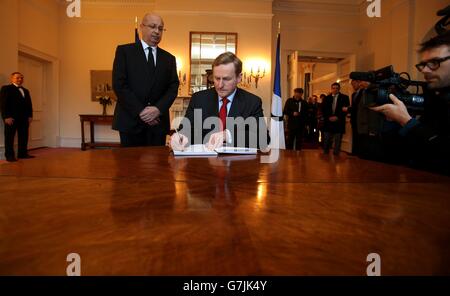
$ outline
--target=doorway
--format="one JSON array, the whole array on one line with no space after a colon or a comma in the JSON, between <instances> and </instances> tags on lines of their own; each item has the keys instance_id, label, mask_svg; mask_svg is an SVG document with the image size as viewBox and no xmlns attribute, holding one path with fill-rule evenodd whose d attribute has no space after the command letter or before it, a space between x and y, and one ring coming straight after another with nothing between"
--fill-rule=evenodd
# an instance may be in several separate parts
<instances>
[{"instance_id":1,"label":"doorway","mask_svg":"<svg viewBox=\"0 0 450 296\"><path fill-rule=\"evenodd\" d=\"M289 56L288 65L288 93L291 94L295 88L300 87L304 89L305 93L305 99L314 95L320 98L320 94L328 94L331 88L332 82L339 82L341 85L341 92L350 96L352 91L349 76L350 72L355 71L355 55L351 54L340 54L309 52L294 52ZM346 124L346 132L343 136L341 150L350 153L352 145L351 141L351 130L350 119L348 118Z\"/></svg>"},{"instance_id":2,"label":"doorway","mask_svg":"<svg viewBox=\"0 0 450 296\"><path fill-rule=\"evenodd\" d=\"M57 142L58 130L57 99L55 95L57 92L57 82L55 78L56 74L54 61L30 54L24 51L19 51L18 58L18 71L24 75L24 85L30 92L33 108L33 120L30 126L29 134L29 140L28 149L34 149L44 147L55 147Z\"/></svg>"}]
</instances>

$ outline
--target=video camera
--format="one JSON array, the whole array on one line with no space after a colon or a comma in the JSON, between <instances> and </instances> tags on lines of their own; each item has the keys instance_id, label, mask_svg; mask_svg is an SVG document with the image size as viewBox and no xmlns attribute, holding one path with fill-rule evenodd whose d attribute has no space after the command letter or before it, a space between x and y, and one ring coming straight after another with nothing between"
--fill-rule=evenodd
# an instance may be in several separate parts
<instances>
[{"instance_id":1,"label":"video camera","mask_svg":"<svg viewBox=\"0 0 450 296\"><path fill-rule=\"evenodd\" d=\"M374 71L366 72L350 72L350 79L359 80L370 82L369 87L365 90L362 102L366 107L370 107L392 103L389 94L393 94L405 104L408 109L420 111L423 110L424 100L424 93L426 89L426 83L421 81L416 81L410 80L409 74L405 72L399 73L395 73L392 65ZM416 92L412 94L407 89L412 86L416 88ZM419 93L419 88L422 88L422 93ZM404 74L407 78L400 77Z\"/></svg>"}]
</instances>

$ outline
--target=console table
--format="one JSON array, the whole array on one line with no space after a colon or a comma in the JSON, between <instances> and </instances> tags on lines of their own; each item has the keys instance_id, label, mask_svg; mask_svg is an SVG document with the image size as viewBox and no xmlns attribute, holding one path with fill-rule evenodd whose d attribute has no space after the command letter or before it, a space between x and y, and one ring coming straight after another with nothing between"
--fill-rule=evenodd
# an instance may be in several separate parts
<instances>
[{"instance_id":1,"label":"console table","mask_svg":"<svg viewBox=\"0 0 450 296\"><path fill-rule=\"evenodd\" d=\"M100 115L84 114L80 114L81 128L81 150L86 150L86 147L92 148L99 147L120 147L120 143L112 142L95 142L95 138L94 127L95 124L105 124L112 125L113 115ZM90 142L85 143L84 123L89 121L90 125Z\"/></svg>"}]
</instances>

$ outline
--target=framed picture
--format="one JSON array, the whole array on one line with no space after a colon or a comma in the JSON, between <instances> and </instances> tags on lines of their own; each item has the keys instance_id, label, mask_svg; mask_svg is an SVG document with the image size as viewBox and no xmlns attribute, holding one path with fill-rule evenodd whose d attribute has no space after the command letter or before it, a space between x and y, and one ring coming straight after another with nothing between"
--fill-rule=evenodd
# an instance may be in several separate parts
<instances>
[{"instance_id":1,"label":"framed picture","mask_svg":"<svg viewBox=\"0 0 450 296\"><path fill-rule=\"evenodd\" d=\"M115 101L117 99L115 94L112 88L112 70L90 70L91 82L91 101L98 101L102 98L108 97Z\"/></svg>"}]
</instances>

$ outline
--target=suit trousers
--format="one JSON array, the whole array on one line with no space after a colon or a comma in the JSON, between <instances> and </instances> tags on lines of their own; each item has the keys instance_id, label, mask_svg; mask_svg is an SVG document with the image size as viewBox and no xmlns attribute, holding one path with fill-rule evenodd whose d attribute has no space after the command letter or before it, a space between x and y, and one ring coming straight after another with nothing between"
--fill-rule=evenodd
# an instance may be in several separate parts
<instances>
[{"instance_id":1,"label":"suit trousers","mask_svg":"<svg viewBox=\"0 0 450 296\"><path fill-rule=\"evenodd\" d=\"M18 137L18 157L22 157L28 155L28 151L27 144L28 146L29 128L29 124L28 118L23 119L15 119L12 125L5 125L4 129L5 147L5 158L15 158L14 145L14 139L17 131Z\"/></svg>"},{"instance_id":2,"label":"suit trousers","mask_svg":"<svg viewBox=\"0 0 450 296\"><path fill-rule=\"evenodd\" d=\"M160 125L155 126L147 126L143 128L140 132L136 133L124 132L120 132L120 137L121 147L128 147L151 146L165 146L166 142L166 134Z\"/></svg>"},{"instance_id":3,"label":"suit trousers","mask_svg":"<svg viewBox=\"0 0 450 296\"><path fill-rule=\"evenodd\" d=\"M286 143L286 149L290 150L294 150L294 145L295 143L295 150L301 150L302 145L303 141L305 127L303 126L299 126L301 127L291 128L288 127L288 129Z\"/></svg>"},{"instance_id":4,"label":"suit trousers","mask_svg":"<svg viewBox=\"0 0 450 296\"><path fill-rule=\"evenodd\" d=\"M334 140L334 154L337 155L340 153L341 147L342 138L343 134L341 133L324 132L324 153L327 154L328 154L329 150L332 146Z\"/></svg>"}]
</instances>

